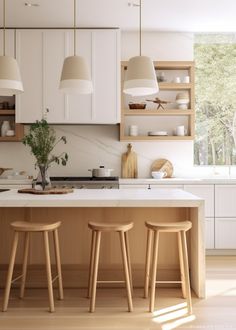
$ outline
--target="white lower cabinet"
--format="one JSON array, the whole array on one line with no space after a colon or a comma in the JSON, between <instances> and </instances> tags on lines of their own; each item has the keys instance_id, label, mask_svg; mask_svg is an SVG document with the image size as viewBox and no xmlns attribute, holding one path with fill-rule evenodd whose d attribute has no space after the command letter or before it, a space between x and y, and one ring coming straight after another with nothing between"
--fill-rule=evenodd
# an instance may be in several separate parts
<instances>
[{"instance_id":1,"label":"white lower cabinet","mask_svg":"<svg viewBox=\"0 0 236 330\"><path fill-rule=\"evenodd\" d=\"M236 218L236 185L215 185L215 216L218 217L227 217Z\"/></svg>"},{"instance_id":2,"label":"white lower cabinet","mask_svg":"<svg viewBox=\"0 0 236 330\"><path fill-rule=\"evenodd\" d=\"M215 247L215 227L214 218L205 218L205 248L208 249L214 249Z\"/></svg>"},{"instance_id":3,"label":"white lower cabinet","mask_svg":"<svg viewBox=\"0 0 236 330\"><path fill-rule=\"evenodd\" d=\"M184 190L189 192L199 197L204 199L205 203L205 217L214 217L214 185L185 185L184 188Z\"/></svg>"},{"instance_id":4,"label":"white lower cabinet","mask_svg":"<svg viewBox=\"0 0 236 330\"><path fill-rule=\"evenodd\" d=\"M234 218L216 218L215 221L215 248L218 249L236 249L236 217Z\"/></svg>"}]
</instances>

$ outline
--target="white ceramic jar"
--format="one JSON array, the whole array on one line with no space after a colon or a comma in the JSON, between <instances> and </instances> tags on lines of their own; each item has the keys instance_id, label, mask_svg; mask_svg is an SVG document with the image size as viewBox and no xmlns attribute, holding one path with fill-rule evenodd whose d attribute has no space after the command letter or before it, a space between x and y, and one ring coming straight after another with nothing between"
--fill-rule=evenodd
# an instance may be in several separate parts
<instances>
[{"instance_id":1,"label":"white ceramic jar","mask_svg":"<svg viewBox=\"0 0 236 330\"><path fill-rule=\"evenodd\" d=\"M8 130L10 130L10 122L8 121L3 121L1 128L1 136L4 137L5 137Z\"/></svg>"}]
</instances>

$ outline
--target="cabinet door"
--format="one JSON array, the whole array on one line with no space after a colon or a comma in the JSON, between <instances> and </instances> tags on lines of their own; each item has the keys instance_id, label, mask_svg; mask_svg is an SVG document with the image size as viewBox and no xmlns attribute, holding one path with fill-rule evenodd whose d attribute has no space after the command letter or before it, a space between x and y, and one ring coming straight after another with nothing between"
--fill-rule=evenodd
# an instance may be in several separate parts
<instances>
[{"instance_id":1,"label":"cabinet door","mask_svg":"<svg viewBox=\"0 0 236 330\"><path fill-rule=\"evenodd\" d=\"M43 56L42 56L44 32L41 30L17 30L16 35L16 56L21 70L21 74L24 87L24 93L16 96L16 122L23 123L31 123L37 120L41 120L43 112Z\"/></svg>"},{"instance_id":2,"label":"cabinet door","mask_svg":"<svg viewBox=\"0 0 236 330\"><path fill-rule=\"evenodd\" d=\"M170 185L166 184L160 185L152 184L150 185L151 189L183 189L183 185Z\"/></svg>"},{"instance_id":3,"label":"cabinet door","mask_svg":"<svg viewBox=\"0 0 236 330\"><path fill-rule=\"evenodd\" d=\"M215 248L218 249L236 249L236 234L235 236L236 228L236 218L216 218L215 221Z\"/></svg>"},{"instance_id":4,"label":"cabinet door","mask_svg":"<svg viewBox=\"0 0 236 330\"><path fill-rule=\"evenodd\" d=\"M66 122L70 123L97 124L114 124L120 122L120 94L119 90L120 82L120 70L119 72L120 62L119 35L119 30L114 30L79 30L77 33L77 54L84 57L86 59L91 71L93 86L93 93L89 95L67 95L67 111ZM73 53L73 33L67 45L67 56Z\"/></svg>"},{"instance_id":5,"label":"cabinet door","mask_svg":"<svg viewBox=\"0 0 236 330\"><path fill-rule=\"evenodd\" d=\"M214 185L185 185L184 188L184 190L189 192L205 200L205 217L214 217Z\"/></svg>"},{"instance_id":6,"label":"cabinet door","mask_svg":"<svg viewBox=\"0 0 236 330\"><path fill-rule=\"evenodd\" d=\"M59 30L44 30L43 49L43 107L47 112L46 118L49 123L65 123L66 107L66 96L59 88L60 79L64 60L65 56L65 45L69 37L69 31Z\"/></svg>"},{"instance_id":7,"label":"cabinet door","mask_svg":"<svg viewBox=\"0 0 236 330\"><path fill-rule=\"evenodd\" d=\"M15 44L14 39L15 41L14 34L14 30L6 30L6 45L5 49L6 53L5 55L7 56L11 56L15 57L15 53L14 44ZM3 54L3 31L1 28L0 33L0 56L4 55Z\"/></svg>"},{"instance_id":8,"label":"cabinet door","mask_svg":"<svg viewBox=\"0 0 236 330\"><path fill-rule=\"evenodd\" d=\"M214 249L215 245L214 241L215 239L215 229L214 218L206 218L205 221L205 248L208 249Z\"/></svg>"},{"instance_id":9,"label":"cabinet door","mask_svg":"<svg viewBox=\"0 0 236 330\"><path fill-rule=\"evenodd\" d=\"M218 217L236 217L236 185L216 185L215 188L215 216Z\"/></svg>"},{"instance_id":10,"label":"cabinet door","mask_svg":"<svg viewBox=\"0 0 236 330\"><path fill-rule=\"evenodd\" d=\"M65 122L72 124L82 124L91 123L92 118L93 106L93 93L91 94L68 94L66 97L66 117ZM91 74L93 73L92 62L92 30L78 30L76 35L77 45L76 54L85 58L89 67ZM65 57L73 55L74 50L74 46L73 31L70 31L69 37L66 44Z\"/></svg>"},{"instance_id":11,"label":"cabinet door","mask_svg":"<svg viewBox=\"0 0 236 330\"><path fill-rule=\"evenodd\" d=\"M120 60L119 37L119 30L94 30L92 38L93 40L92 61L93 71L93 82L94 86L93 99L93 106L94 110L92 113L92 122L104 124L115 124L120 122L120 81L119 77L120 73Z\"/></svg>"}]
</instances>

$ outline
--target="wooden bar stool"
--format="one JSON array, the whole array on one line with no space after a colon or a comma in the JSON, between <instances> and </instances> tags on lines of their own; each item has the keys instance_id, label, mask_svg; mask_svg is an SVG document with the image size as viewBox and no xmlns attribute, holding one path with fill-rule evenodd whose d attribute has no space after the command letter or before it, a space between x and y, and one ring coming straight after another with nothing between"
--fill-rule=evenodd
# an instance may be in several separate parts
<instances>
[{"instance_id":1,"label":"wooden bar stool","mask_svg":"<svg viewBox=\"0 0 236 330\"><path fill-rule=\"evenodd\" d=\"M6 284L4 299L3 304L3 311L6 311L8 306L11 284L21 278L20 294L20 298L24 298L25 284L26 280L27 264L29 248L29 234L32 232L43 232L46 263L47 278L49 299L49 309L51 313L55 311L54 305L53 290L53 282L58 279L59 295L59 299L62 300L63 298L63 290L62 279L61 266L59 245L58 230L62 222L57 222L48 224L42 223L35 223L25 222L21 222L15 222L11 223L11 226L14 231L14 236L9 265ZM16 253L18 244L19 237L19 233L23 233L25 234L23 259L22 274L16 278L12 280L13 273ZM57 271L57 276L52 280L51 267L49 245L49 239L48 232L53 232L55 255Z\"/></svg>"},{"instance_id":2,"label":"wooden bar stool","mask_svg":"<svg viewBox=\"0 0 236 330\"><path fill-rule=\"evenodd\" d=\"M155 296L155 291L156 283L181 283L182 287L183 297L187 299L188 314L192 313L191 293L189 275L188 254L187 250L186 233L192 227L192 223L188 221L177 222L171 223L151 222L147 221L145 224L148 230L147 240L146 257L145 274L144 297L148 298L149 280L151 280L151 285L150 300L149 311L152 312L154 311ZM158 250L159 233L162 232L169 233L173 232L177 233L178 237L178 244L180 265L181 277L181 281L156 281ZM151 261L151 256L152 244L153 246L153 251L152 262ZM152 273L150 277L150 264L152 263ZM154 243L153 240L153 235L154 237Z\"/></svg>"},{"instance_id":3,"label":"wooden bar stool","mask_svg":"<svg viewBox=\"0 0 236 330\"><path fill-rule=\"evenodd\" d=\"M96 291L97 287L97 283L126 283L128 307L129 312L133 311L132 294L132 279L130 257L128 235L128 231L133 227L133 223L120 224L108 223L101 223L89 222L88 226L92 231L91 253L90 258L89 278L88 289L88 297L91 298L90 303L90 307L89 311L94 313L95 309ZM120 237L120 241L124 272L125 281L97 281L98 273L98 269L100 249L101 233L103 232L118 232Z\"/></svg>"}]
</instances>

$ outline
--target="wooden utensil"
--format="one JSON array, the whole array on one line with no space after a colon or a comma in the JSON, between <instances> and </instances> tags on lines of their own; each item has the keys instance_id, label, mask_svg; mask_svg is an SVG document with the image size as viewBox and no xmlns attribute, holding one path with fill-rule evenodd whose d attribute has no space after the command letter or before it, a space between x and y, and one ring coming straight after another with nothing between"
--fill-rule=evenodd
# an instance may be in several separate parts
<instances>
[{"instance_id":1,"label":"wooden utensil","mask_svg":"<svg viewBox=\"0 0 236 330\"><path fill-rule=\"evenodd\" d=\"M171 162L169 160L165 159L156 159L151 166L151 172L154 171L162 171L167 173L166 179L172 177L173 173L173 166Z\"/></svg>"},{"instance_id":2,"label":"wooden utensil","mask_svg":"<svg viewBox=\"0 0 236 330\"><path fill-rule=\"evenodd\" d=\"M132 150L132 145L129 143L127 147L127 152L125 152L122 156L122 178L137 178L138 176L137 156L137 154L133 151Z\"/></svg>"},{"instance_id":3,"label":"wooden utensil","mask_svg":"<svg viewBox=\"0 0 236 330\"><path fill-rule=\"evenodd\" d=\"M31 188L27 188L23 189L19 189L18 192L18 193L22 193L33 194L40 195L57 194L66 194L71 193L75 190L68 188L55 188L43 190L38 190Z\"/></svg>"},{"instance_id":4,"label":"wooden utensil","mask_svg":"<svg viewBox=\"0 0 236 330\"><path fill-rule=\"evenodd\" d=\"M8 170L12 170L12 168L0 168L0 176L6 171Z\"/></svg>"}]
</instances>

